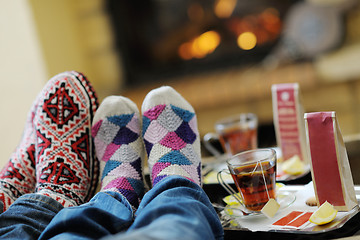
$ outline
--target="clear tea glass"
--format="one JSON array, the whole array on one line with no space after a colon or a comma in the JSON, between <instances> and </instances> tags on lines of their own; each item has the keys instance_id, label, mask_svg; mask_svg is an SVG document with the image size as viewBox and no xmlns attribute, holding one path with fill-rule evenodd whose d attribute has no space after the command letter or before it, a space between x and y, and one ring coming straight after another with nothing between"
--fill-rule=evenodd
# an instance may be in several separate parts
<instances>
[{"instance_id":1,"label":"clear tea glass","mask_svg":"<svg viewBox=\"0 0 360 240\"><path fill-rule=\"evenodd\" d=\"M248 210L253 211L260 211L268 201L271 198L275 199L276 187L276 152L272 149L255 149L236 154L226 161L229 171L240 195L240 199L236 199ZM239 195L225 182L221 176L224 171L224 169L218 173L218 181L230 194L234 194L235 198Z\"/></svg>"},{"instance_id":2,"label":"clear tea glass","mask_svg":"<svg viewBox=\"0 0 360 240\"><path fill-rule=\"evenodd\" d=\"M220 155L219 151L216 150L212 144L213 141L216 140L220 141L222 147L225 153L232 155L248 150L257 148L257 127L258 123L256 114L251 113L244 113L225 118L220 120L215 123L215 129L216 133L207 133L204 137L204 142L205 146L212 154L216 156Z\"/></svg>"}]
</instances>

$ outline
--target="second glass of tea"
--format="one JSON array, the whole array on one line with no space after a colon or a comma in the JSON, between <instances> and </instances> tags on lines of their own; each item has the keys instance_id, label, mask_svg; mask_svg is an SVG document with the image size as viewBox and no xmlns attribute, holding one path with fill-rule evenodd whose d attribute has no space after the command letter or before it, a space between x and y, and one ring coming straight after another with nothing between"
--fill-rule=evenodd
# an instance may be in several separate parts
<instances>
[{"instance_id":1,"label":"second glass of tea","mask_svg":"<svg viewBox=\"0 0 360 240\"><path fill-rule=\"evenodd\" d=\"M227 117L217 121L215 124L216 133L207 133L204 137L204 143L206 148L214 155L220 155L220 153L213 147L211 142L218 139L225 153L229 155L233 155L244 151L257 148L257 129L258 123L257 116L252 113L242 113L236 115Z\"/></svg>"}]
</instances>

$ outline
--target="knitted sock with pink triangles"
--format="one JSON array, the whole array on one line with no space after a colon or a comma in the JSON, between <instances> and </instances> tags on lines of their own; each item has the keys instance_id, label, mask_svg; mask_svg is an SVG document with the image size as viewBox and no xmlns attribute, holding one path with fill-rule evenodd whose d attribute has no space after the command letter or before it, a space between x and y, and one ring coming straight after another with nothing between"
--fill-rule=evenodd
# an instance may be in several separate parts
<instances>
[{"instance_id":1,"label":"knitted sock with pink triangles","mask_svg":"<svg viewBox=\"0 0 360 240\"><path fill-rule=\"evenodd\" d=\"M91 133L91 125L93 116L98 106L96 94L88 81L82 74L73 71L59 74L49 80L41 93L42 97L34 117L34 127L36 131L36 176L37 182L36 189L36 193L48 196L56 200L65 207L79 205L90 200L95 191L98 178L98 161L95 156L93 143Z\"/></svg>"},{"instance_id":2,"label":"knitted sock with pink triangles","mask_svg":"<svg viewBox=\"0 0 360 240\"><path fill-rule=\"evenodd\" d=\"M150 170L150 174L153 186L157 184L162 179L170 175L177 175L182 176L200 185L201 185L201 166L200 143L195 112L191 105L177 92L172 87L164 86L149 92L145 98L142 106L143 120L143 137L148 157L148 163Z\"/></svg>"},{"instance_id":3,"label":"knitted sock with pink triangles","mask_svg":"<svg viewBox=\"0 0 360 240\"><path fill-rule=\"evenodd\" d=\"M139 111L135 103L127 98L119 96L111 96L104 99L99 108L94 118L92 132L94 139L97 155L100 161L101 183L101 192L112 191L120 193L125 197L134 208L137 208L144 193L144 187L142 171L142 163L145 152L141 136L141 132Z\"/></svg>"},{"instance_id":4,"label":"knitted sock with pink triangles","mask_svg":"<svg viewBox=\"0 0 360 240\"><path fill-rule=\"evenodd\" d=\"M9 160L3 168L0 173L0 200L3 204L3 211L7 210L10 205L18 198L22 195L25 194L34 192L36 183L35 170L35 141L36 143L35 132L33 126L33 121L35 113L38 103L38 99L36 99L33 104L28 114L26 122L21 141L15 150L12 154Z\"/></svg>"}]
</instances>

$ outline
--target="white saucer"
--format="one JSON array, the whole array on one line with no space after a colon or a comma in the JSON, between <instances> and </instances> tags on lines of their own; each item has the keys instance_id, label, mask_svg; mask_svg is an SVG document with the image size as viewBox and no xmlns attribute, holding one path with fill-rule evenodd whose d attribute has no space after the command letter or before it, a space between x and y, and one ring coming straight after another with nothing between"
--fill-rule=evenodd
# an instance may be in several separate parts
<instances>
[{"instance_id":1,"label":"white saucer","mask_svg":"<svg viewBox=\"0 0 360 240\"><path fill-rule=\"evenodd\" d=\"M242 206L239 204L235 204L237 205L227 205L224 209L224 213L229 217L234 218L238 218L259 217L266 217L264 214L259 211L253 211L248 214L249 215L244 215L243 211L241 210ZM294 203L297 197L293 194L295 193L287 192L281 192L277 194L276 200L280 205L280 207L278 211L285 209Z\"/></svg>"}]
</instances>

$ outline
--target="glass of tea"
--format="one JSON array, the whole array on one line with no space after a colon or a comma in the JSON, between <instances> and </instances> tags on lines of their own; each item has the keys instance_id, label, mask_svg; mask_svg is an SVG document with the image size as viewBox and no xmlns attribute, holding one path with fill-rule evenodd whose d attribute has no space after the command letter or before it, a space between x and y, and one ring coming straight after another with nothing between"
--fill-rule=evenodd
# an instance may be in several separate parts
<instances>
[{"instance_id":1,"label":"glass of tea","mask_svg":"<svg viewBox=\"0 0 360 240\"><path fill-rule=\"evenodd\" d=\"M212 143L217 140L220 142L223 149L225 153L229 155L233 155L244 151L257 148L257 129L258 123L257 116L252 113L243 113L237 115L231 116L220 120L215 123L215 127L216 133L207 133L204 137L204 145L212 154L216 156L220 155L219 151L214 147Z\"/></svg>"},{"instance_id":2,"label":"glass of tea","mask_svg":"<svg viewBox=\"0 0 360 240\"><path fill-rule=\"evenodd\" d=\"M276 152L272 149L255 149L236 154L226 161L229 171L236 186L238 191L233 190L223 179L222 174L226 172L223 170L218 173L218 179L220 184L232 195L248 210L257 212L261 210L268 201L271 198L275 199L276 176Z\"/></svg>"}]
</instances>

